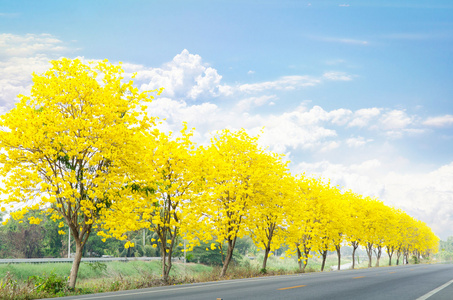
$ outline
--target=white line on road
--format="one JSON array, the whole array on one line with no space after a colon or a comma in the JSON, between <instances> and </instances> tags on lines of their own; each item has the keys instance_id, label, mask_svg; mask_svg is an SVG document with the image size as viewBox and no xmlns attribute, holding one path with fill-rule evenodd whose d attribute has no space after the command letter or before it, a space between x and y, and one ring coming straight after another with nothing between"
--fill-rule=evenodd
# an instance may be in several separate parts
<instances>
[{"instance_id":1,"label":"white line on road","mask_svg":"<svg viewBox=\"0 0 453 300\"><path fill-rule=\"evenodd\" d=\"M450 280L450 281L441 286L440 286L437 288L418 298L415 300L425 300L427 299L441 290L445 288L451 284L453 283L453 280Z\"/></svg>"}]
</instances>

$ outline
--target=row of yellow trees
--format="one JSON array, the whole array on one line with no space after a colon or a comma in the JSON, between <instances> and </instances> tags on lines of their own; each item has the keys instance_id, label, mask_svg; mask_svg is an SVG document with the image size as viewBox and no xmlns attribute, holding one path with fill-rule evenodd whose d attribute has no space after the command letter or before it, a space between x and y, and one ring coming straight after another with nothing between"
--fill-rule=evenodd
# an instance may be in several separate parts
<instances>
[{"instance_id":1,"label":"row of yellow trees","mask_svg":"<svg viewBox=\"0 0 453 300\"><path fill-rule=\"evenodd\" d=\"M287 257L297 253L300 268L304 269L311 253L317 252L325 259L327 251L336 249L340 261L340 247L348 242L355 250L360 245L366 248L371 262L372 251L376 252L378 262L383 248L391 256L412 253L427 255L436 249L437 239L426 225L409 217L404 212L384 206L380 201L349 192L342 192L328 183L302 175L292 176L281 156L259 147L256 137L251 137L243 130L235 131L223 130L214 137L209 145L196 147L191 140L192 132L185 126L179 134L166 134L156 129L157 118L146 115L146 102L150 102L157 91L139 92L132 82L123 82L121 67L112 65L105 61L86 65L78 60L61 59L52 63L52 69L41 75L33 75L33 84L30 96L19 96L20 100L16 107L1 117L0 148L0 174L4 177L1 202L2 210L8 209L12 218L20 220L29 209L42 209L63 227L67 223L76 245L76 254L70 275L69 287L75 287L83 247L90 234L96 229L105 238L127 239L127 232L145 228L155 231L159 237L162 256L162 276L167 281L171 267L171 257L181 235L188 243L189 249L201 242L212 242L211 249L221 251L223 258L221 277L225 275L238 238L248 235L266 254L262 265L265 270L267 257L284 244L288 246ZM40 223L40 218L30 218L29 223ZM132 242L126 242L125 247L133 246Z\"/></svg>"}]
</instances>

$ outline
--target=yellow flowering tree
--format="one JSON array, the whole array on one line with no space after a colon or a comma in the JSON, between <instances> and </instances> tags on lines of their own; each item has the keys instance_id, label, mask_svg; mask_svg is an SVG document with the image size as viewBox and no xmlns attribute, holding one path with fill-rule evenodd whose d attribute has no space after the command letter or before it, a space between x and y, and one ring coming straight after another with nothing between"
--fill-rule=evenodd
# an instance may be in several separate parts
<instances>
[{"instance_id":1,"label":"yellow flowering tree","mask_svg":"<svg viewBox=\"0 0 453 300\"><path fill-rule=\"evenodd\" d=\"M292 206L292 202L294 197L292 194L295 189L295 182L287 168L287 163L282 163L282 157L274 153L268 153L265 166L267 174L255 191L256 195L259 195L260 199L251 209L254 220L249 229L251 238L258 249L264 249L264 254L262 268L262 272L266 272L266 268L268 257L283 244L285 243L286 229L285 229L288 211Z\"/></svg>"},{"instance_id":2,"label":"yellow flowering tree","mask_svg":"<svg viewBox=\"0 0 453 300\"><path fill-rule=\"evenodd\" d=\"M220 278L225 275L232 258L237 239L247 234L251 225L256 220L252 209L265 197L257 192L262 190L267 174L268 169L266 168L268 157L258 145L256 137L250 137L245 130L233 131L225 129L217 134L211 141L210 146L198 148L203 162L201 168L203 176L200 181L202 193L193 199L187 209L189 215L184 234L188 242L194 245L198 240L207 241L217 241L211 245L211 251L219 249L222 255L223 266L221 271ZM226 242L226 249L223 248Z\"/></svg>"},{"instance_id":3,"label":"yellow flowering tree","mask_svg":"<svg viewBox=\"0 0 453 300\"><path fill-rule=\"evenodd\" d=\"M337 253L337 269L340 270L341 264L341 248L346 236L346 232L350 222L350 208L347 204L345 195L341 193L338 187L332 187L328 184L325 189L328 193L326 197L328 198L328 208L328 212L324 216L329 219L327 220L324 229L326 232L326 236L328 236L334 248Z\"/></svg>"},{"instance_id":4,"label":"yellow flowering tree","mask_svg":"<svg viewBox=\"0 0 453 300\"><path fill-rule=\"evenodd\" d=\"M346 205L349 207L348 212L350 214L345 217L348 219L346 230L345 228L345 239L352 248L352 264L351 268L354 269L355 267L355 253L357 249L362 242L365 237L364 215L363 208L364 210L364 201L362 196L351 191L345 191L344 195L346 199Z\"/></svg>"},{"instance_id":5,"label":"yellow flowering tree","mask_svg":"<svg viewBox=\"0 0 453 300\"><path fill-rule=\"evenodd\" d=\"M197 167L195 158L194 146L190 140L192 133L187 131L185 123L180 137L174 138L170 135L161 133L158 138L159 143L156 148L149 151L145 160L150 168L150 174L156 174L145 182L145 186L152 189L153 193L148 193L146 202L143 206L139 208L145 215L144 220L148 220L150 225L149 229L156 233L160 241L159 245L162 259L162 276L164 281L167 282L172 265L172 254L179 235L181 223L185 221L184 216L185 211L184 206L191 198L196 191L195 179Z\"/></svg>"},{"instance_id":6,"label":"yellow flowering tree","mask_svg":"<svg viewBox=\"0 0 453 300\"><path fill-rule=\"evenodd\" d=\"M389 265L392 265L392 257L395 251L397 244L399 233L397 225L398 225L399 211L393 208L387 207L387 214L385 217L386 222L384 226L384 230L381 233L383 237L383 241L382 244L389 258Z\"/></svg>"},{"instance_id":7,"label":"yellow flowering tree","mask_svg":"<svg viewBox=\"0 0 453 300\"><path fill-rule=\"evenodd\" d=\"M379 227L379 219L380 217L379 212L379 208L381 204L378 200L370 197L365 197L362 202L363 204L362 217L361 222L364 229L362 237L364 237L360 239L361 244L365 249L367 253L368 259L368 267L372 267L372 263L373 247L377 241L380 228Z\"/></svg>"},{"instance_id":8,"label":"yellow flowering tree","mask_svg":"<svg viewBox=\"0 0 453 300\"><path fill-rule=\"evenodd\" d=\"M287 220L287 229L288 233L286 238L288 249L286 253L287 258L296 253L300 272L305 272L308 260L311 256L310 252L322 249L323 238L322 223L323 218L322 214L322 210L319 205L322 201L319 197L325 197L322 191L323 187L323 183L318 179L305 177L303 174L296 177L295 197L293 200L293 205Z\"/></svg>"},{"instance_id":9,"label":"yellow flowering tree","mask_svg":"<svg viewBox=\"0 0 453 300\"><path fill-rule=\"evenodd\" d=\"M126 208L134 205L135 195L124 186L134 177L140 175L140 159L143 155L143 141L148 131L154 124L154 120L141 113L141 102L150 102L153 97L147 92L140 93L133 85L133 81L123 82L121 67L112 65L106 61L90 64L85 64L78 60L63 59L51 62L52 66L49 70L41 75L34 74L30 97L19 95L20 101L16 107L1 117L0 124L4 129L0 133L0 146L2 150L0 174L4 176L2 193L8 196L0 202L3 208L8 207L13 210L10 217L20 220L29 209L41 209L46 211L54 221L61 220L60 227L68 225L76 245L76 252L69 279L69 287L74 289L83 248L93 228L99 226L104 215L109 210ZM129 223L126 219L116 219L109 222L123 223L126 228L131 223L131 229L135 228L133 222ZM40 218L31 218L29 223L40 223Z\"/></svg>"}]
</instances>

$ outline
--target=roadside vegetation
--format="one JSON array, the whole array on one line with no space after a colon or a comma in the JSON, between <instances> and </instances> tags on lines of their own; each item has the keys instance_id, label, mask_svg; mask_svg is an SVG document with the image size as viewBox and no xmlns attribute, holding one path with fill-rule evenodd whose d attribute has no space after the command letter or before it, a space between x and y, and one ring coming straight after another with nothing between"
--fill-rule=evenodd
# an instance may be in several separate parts
<instances>
[{"instance_id":1,"label":"roadside vegetation","mask_svg":"<svg viewBox=\"0 0 453 300\"><path fill-rule=\"evenodd\" d=\"M264 273L261 268L261 262L265 253L261 252L251 259L245 256L237 255L230 268L227 276L221 279L217 276L221 269L221 264L214 262L210 265L192 262L185 263L181 261L173 263L173 270L168 282L163 282L161 274L161 261L141 261L137 258L132 258L127 262L82 262L80 266L78 287L71 290L67 288L67 275L71 268L71 263L9 264L0 264L0 299L33 299L46 298L136 289L166 285L188 284L192 283L256 277L295 274L300 273L296 257L286 258L271 256L268 260L268 267ZM320 272L323 258L314 256L307 264L305 272ZM325 271L335 271L337 267L337 260L336 253L330 252L326 258ZM364 249L355 268L367 268L367 261ZM351 257L346 255L352 250L345 246L345 258L343 262L345 266L352 263ZM415 256L409 260L410 264L431 262L427 260L417 261ZM381 261L381 266L388 266L389 259L384 257Z\"/></svg>"}]
</instances>

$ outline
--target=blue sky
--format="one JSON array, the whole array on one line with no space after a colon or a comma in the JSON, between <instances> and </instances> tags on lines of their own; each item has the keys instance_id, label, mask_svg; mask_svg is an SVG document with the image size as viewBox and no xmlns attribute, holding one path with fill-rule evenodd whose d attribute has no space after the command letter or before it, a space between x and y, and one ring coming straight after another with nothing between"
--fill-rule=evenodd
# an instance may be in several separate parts
<instances>
[{"instance_id":1,"label":"blue sky","mask_svg":"<svg viewBox=\"0 0 453 300\"><path fill-rule=\"evenodd\" d=\"M150 113L166 119L161 126L166 130L179 131L184 120L197 129L196 142L206 143L213 132L225 128L245 128L253 133L263 132L260 142L274 151L287 154L293 173L303 172L331 179L334 183L362 194L378 197L387 204L403 209L411 215L425 222L443 239L453 234L453 75L453 3L449 1L264 1L40 1L5 1L0 2L0 112L4 113L13 107L18 93L27 93L31 84L31 73L46 71L50 59L81 57L88 61L108 58L113 63L122 61L127 74L138 72L136 83L141 89L165 87L163 95L149 106Z\"/></svg>"}]
</instances>

